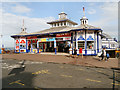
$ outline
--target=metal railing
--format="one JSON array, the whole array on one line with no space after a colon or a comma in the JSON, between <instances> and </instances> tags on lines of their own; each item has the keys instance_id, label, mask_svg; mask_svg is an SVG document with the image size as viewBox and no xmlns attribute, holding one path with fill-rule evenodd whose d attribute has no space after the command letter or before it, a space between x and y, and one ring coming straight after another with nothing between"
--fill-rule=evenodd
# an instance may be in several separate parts
<instances>
[{"instance_id":1,"label":"metal railing","mask_svg":"<svg viewBox=\"0 0 120 90\"><path fill-rule=\"evenodd\" d=\"M116 84L116 81L118 81L118 88L120 89L119 85L120 79L120 68L111 68L113 71L113 90L115 90L116 86L115 88Z\"/></svg>"}]
</instances>

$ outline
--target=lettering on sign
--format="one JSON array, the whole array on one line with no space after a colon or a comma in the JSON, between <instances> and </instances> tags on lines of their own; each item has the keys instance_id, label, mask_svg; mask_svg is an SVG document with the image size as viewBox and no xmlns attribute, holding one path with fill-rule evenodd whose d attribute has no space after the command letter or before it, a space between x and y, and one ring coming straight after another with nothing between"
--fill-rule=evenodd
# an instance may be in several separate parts
<instances>
[{"instance_id":1,"label":"lettering on sign","mask_svg":"<svg viewBox=\"0 0 120 90\"><path fill-rule=\"evenodd\" d=\"M56 41L63 41L63 38L56 38Z\"/></svg>"},{"instance_id":2,"label":"lettering on sign","mask_svg":"<svg viewBox=\"0 0 120 90\"><path fill-rule=\"evenodd\" d=\"M71 37L65 37L64 40L71 40Z\"/></svg>"},{"instance_id":3,"label":"lettering on sign","mask_svg":"<svg viewBox=\"0 0 120 90\"><path fill-rule=\"evenodd\" d=\"M61 34L56 34L56 37L67 37L72 35L69 33L63 33Z\"/></svg>"}]
</instances>

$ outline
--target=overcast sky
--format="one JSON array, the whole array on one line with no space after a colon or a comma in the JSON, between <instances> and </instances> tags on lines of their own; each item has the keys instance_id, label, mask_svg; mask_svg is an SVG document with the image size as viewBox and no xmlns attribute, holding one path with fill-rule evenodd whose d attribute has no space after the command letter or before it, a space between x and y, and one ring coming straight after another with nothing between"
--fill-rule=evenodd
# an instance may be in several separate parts
<instances>
[{"instance_id":1,"label":"overcast sky","mask_svg":"<svg viewBox=\"0 0 120 90\"><path fill-rule=\"evenodd\" d=\"M2 31L0 32L3 36L2 40L5 47L14 47L14 38L13 40L10 36L13 34L16 34L21 32L22 22L24 18L25 26L26 27L28 33L33 32L34 32L46 29L51 27L46 23L46 22L58 19L58 14L63 11L68 14L68 18L78 23L79 26L80 24L80 19L83 15L83 4L85 8L85 14L88 19L88 24L98 27L101 27L102 31L108 34L112 37L118 38L118 3L116 2L4 2L3 1L2 6L0 9L0 13L2 13L2 15L0 15L0 17L2 20L2 22L0 22L0 25L2 25Z\"/></svg>"}]
</instances>

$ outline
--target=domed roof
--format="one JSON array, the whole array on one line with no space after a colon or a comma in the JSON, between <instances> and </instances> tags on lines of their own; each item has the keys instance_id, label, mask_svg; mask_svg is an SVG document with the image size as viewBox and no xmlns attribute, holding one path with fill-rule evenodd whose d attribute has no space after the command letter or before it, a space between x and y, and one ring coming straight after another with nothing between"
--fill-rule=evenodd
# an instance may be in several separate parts
<instances>
[{"instance_id":1,"label":"domed roof","mask_svg":"<svg viewBox=\"0 0 120 90\"><path fill-rule=\"evenodd\" d=\"M83 16L80 20L88 20L87 17Z\"/></svg>"},{"instance_id":2,"label":"domed roof","mask_svg":"<svg viewBox=\"0 0 120 90\"><path fill-rule=\"evenodd\" d=\"M63 14L68 15L64 12L60 12L62 13L59 13L59 15Z\"/></svg>"}]
</instances>

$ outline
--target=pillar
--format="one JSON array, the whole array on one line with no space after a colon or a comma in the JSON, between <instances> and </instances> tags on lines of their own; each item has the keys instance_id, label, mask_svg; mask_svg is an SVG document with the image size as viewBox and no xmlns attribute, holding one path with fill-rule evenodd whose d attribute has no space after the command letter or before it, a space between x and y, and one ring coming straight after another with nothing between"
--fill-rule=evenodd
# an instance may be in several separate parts
<instances>
[{"instance_id":1,"label":"pillar","mask_svg":"<svg viewBox=\"0 0 120 90\"><path fill-rule=\"evenodd\" d=\"M96 32L94 30L94 54L96 54Z\"/></svg>"},{"instance_id":2,"label":"pillar","mask_svg":"<svg viewBox=\"0 0 120 90\"><path fill-rule=\"evenodd\" d=\"M19 54L20 52L20 39L18 39L19 41Z\"/></svg>"},{"instance_id":3,"label":"pillar","mask_svg":"<svg viewBox=\"0 0 120 90\"><path fill-rule=\"evenodd\" d=\"M56 45L56 40L54 40L54 42L55 54L57 54Z\"/></svg>"},{"instance_id":4,"label":"pillar","mask_svg":"<svg viewBox=\"0 0 120 90\"><path fill-rule=\"evenodd\" d=\"M99 53L99 32L97 32L97 53Z\"/></svg>"},{"instance_id":5,"label":"pillar","mask_svg":"<svg viewBox=\"0 0 120 90\"><path fill-rule=\"evenodd\" d=\"M39 53L39 42L37 40L37 53Z\"/></svg>"},{"instance_id":6,"label":"pillar","mask_svg":"<svg viewBox=\"0 0 120 90\"><path fill-rule=\"evenodd\" d=\"M31 39L31 53L33 53L32 41Z\"/></svg>"},{"instance_id":7,"label":"pillar","mask_svg":"<svg viewBox=\"0 0 120 90\"><path fill-rule=\"evenodd\" d=\"M73 54L73 33L71 33L71 43L72 47L71 45L72 51L72 56Z\"/></svg>"},{"instance_id":8,"label":"pillar","mask_svg":"<svg viewBox=\"0 0 120 90\"><path fill-rule=\"evenodd\" d=\"M109 46L109 50L110 48L110 40L108 40Z\"/></svg>"},{"instance_id":9,"label":"pillar","mask_svg":"<svg viewBox=\"0 0 120 90\"><path fill-rule=\"evenodd\" d=\"M28 53L28 49L27 38L26 39L26 53Z\"/></svg>"},{"instance_id":10,"label":"pillar","mask_svg":"<svg viewBox=\"0 0 120 90\"><path fill-rule=\"evenodd\" d=\"M85 31L85 55L87 55L87 45L86 34L86 29Z\"/></svg>"}]
</instances>

